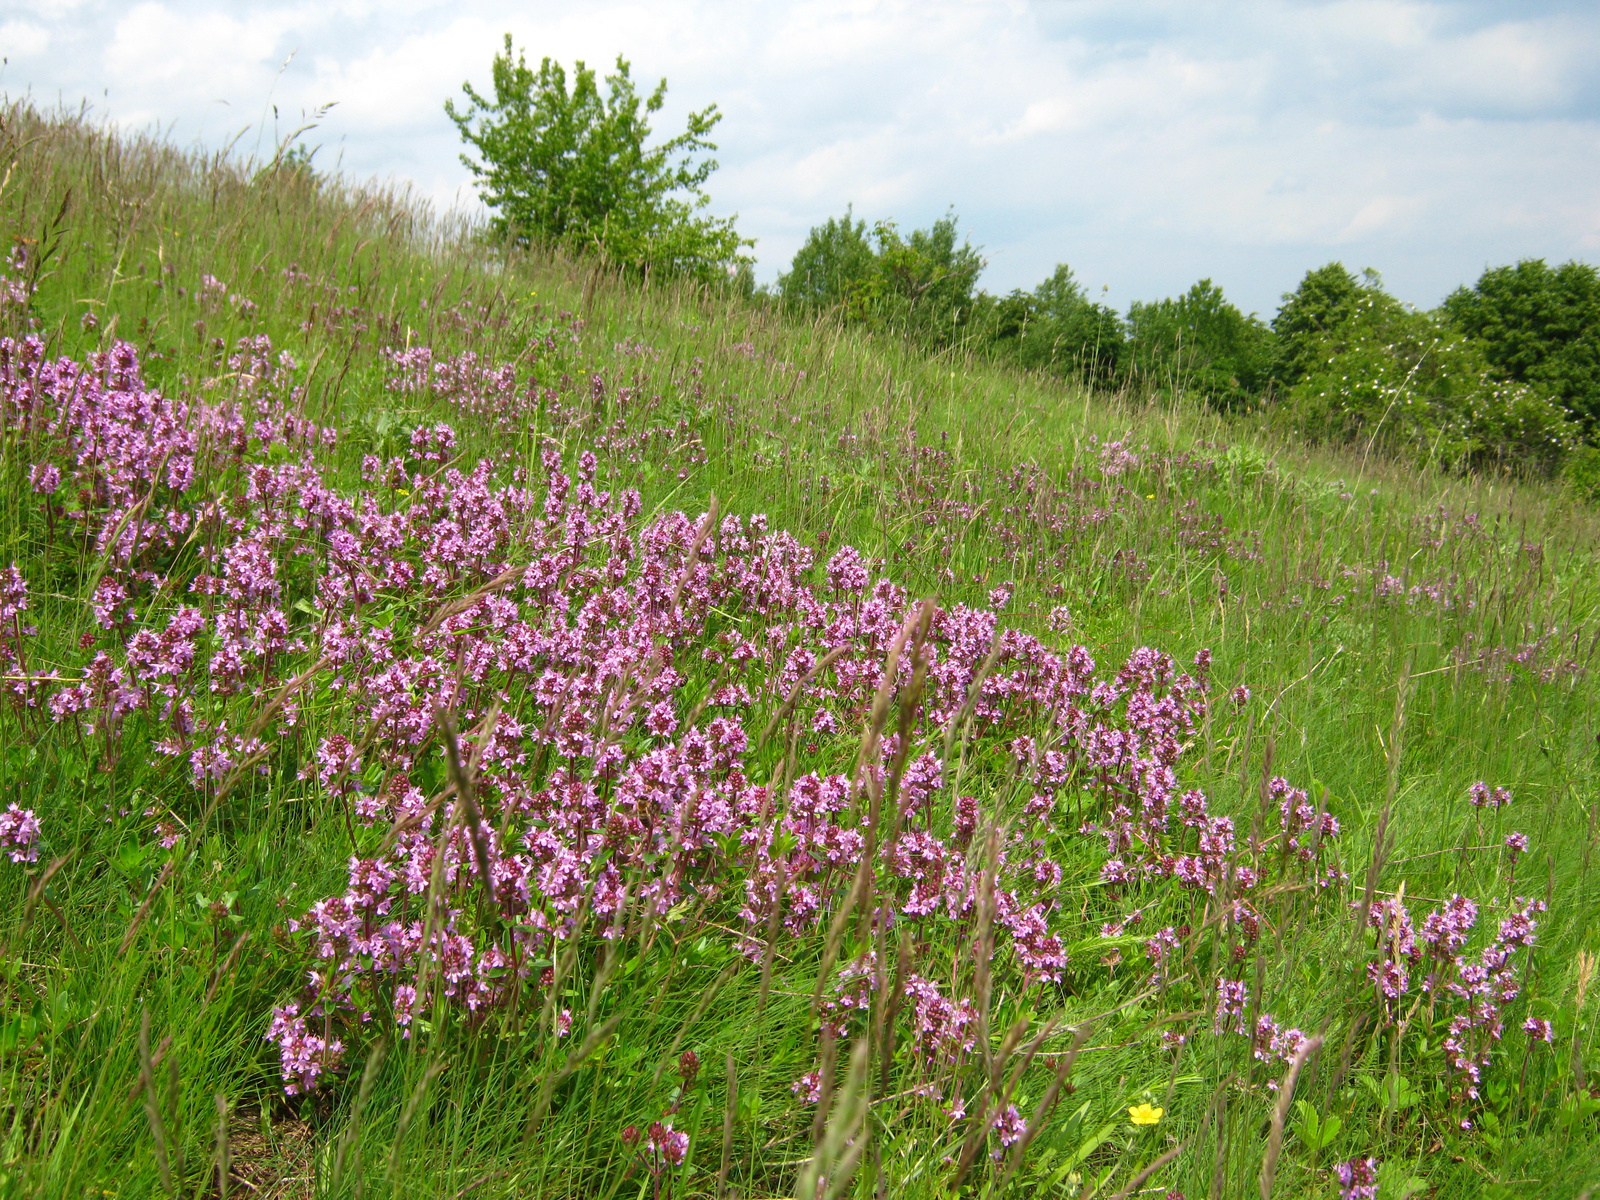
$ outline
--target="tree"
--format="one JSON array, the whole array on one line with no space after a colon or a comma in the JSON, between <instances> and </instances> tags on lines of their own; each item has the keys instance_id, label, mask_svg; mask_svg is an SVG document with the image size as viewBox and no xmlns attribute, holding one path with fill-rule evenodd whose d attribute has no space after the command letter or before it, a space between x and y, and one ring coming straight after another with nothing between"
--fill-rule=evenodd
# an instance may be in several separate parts
<instances>
[{"instance_id":1,"label":"tree","mask_svg":"<svg viewBox=\"0 0 1600 1200\"><path fill-rule=\"evenodd\" d=\"M1552 269L1540 258L1486 270L1472 289L1458 289L1443 302L1442 313L1457 330L1483 341L1489 362L1511 380L1539 387L1557 399L1572 416L1583 423L1592 439L1600 430L1600 273L1591 265L1572 261Z\"/></svg>"},{"instance_id":2,"label":"tree","mask_svg":"<svg viewBox=\"0 0 1600 1200\"><path fill-rule=\"evenodd\" d=\"M1453 329L1435 314L1412 311L1369 281L1340 319L1323 332L1310 335L1305 352L1306 370L1286 395L1279 414L1302 436L1382 445L1423 462L1444 466L1546 472L1557 469L1574 444L1576 430L1564 410L1539 389L1506 379L1487 361L1485 343Z\"/></svg>"},{"instance_id":3,"label":"tree","mask_svg":"<svg viewBox=\"0 0 1600 1200\"><path fill-rule=\"evenodd\" d=\"M848 207L844 216L813 228L792 263L790 271L780 276L776 287L786 302L835 311L846 319L894 330L935 345L945 345L963 336L979 303L974 294L978 277L986 264L979 251L959 235L957 217L949 213L927 229L902 236L895 221L878 221L869 238L864 222L854 218Z\"/></svg>"},{"instance_id":4,"label":"tree","mask_svg":"<svg viewBox=\"0 0 1600 1200\"><path fill-rule=\"evenodd\" d=\"M1320 268L1308 271L1295 292L1284 294L1282 304L1271 325L1278 342L1274 376L1283 388L1294 385L1311 369L1313 348L1321 337L1334 331L1355 312L1364 285L1339 262L1331 262ZM1375 272L1364 272L1365 287L1373 288L1380 286Z\"/></svg>"},{"instance_id":5,"label":"tree","mask_svg":"<svg viewBox=\"0 0 1600 1200\"><path fill-rule=\"evenodd\" d=\"M994 336L998 348L1023 366L1104 386L1114 386L1125 359L1126 335L1121 319L1111 308L1090 301L1067 264L1058 264L1053 273L1031 292L1015 291L995 303Z\"/></svg>"},{"instance_id":6,"label":"tree","mask_svg":"<svg viewBox=\"0 0 1600 1200\"><path fill-rule=\"evenodd\" d=\"M1242 408L1257 401L1268 384L1275 349L1272 331L1253 315L1247 316L1226 299L1221 289L1208 279L1201 279L1183 297L1146 304L1135 302L1130 308L1128 319L1133 371L1158 384L1168 384L1194 391L1218 408Z\"/></svg>"},{"instance_id":7,"label":"tree","mask_svg":"<svg viewBox=\"0 0 1600 1200\"><path fill-rule=\"evenodd\" d=\"M876 254L864 220L853 218L853 208L848 206L842 218L829 218L823 225L812 228L807 239L795 256L787 273L780 275L777 286L785 301L807 307L821 309L846 307L876 273Z\"/></svg>"},{"instance_id":8,"label":"tree","mask_svg":"<svg viewBox=\"0 0 1600 1200\"><path fill-rule=\"evenodd\" d=\"M696 155L716 148L707 136L721 117L715 105L689 114L686 131L650 148L648 116L662 109L667 87L664 78L645 99L635 91L628 62L619 56L603 96L594 71L579 60L570 92L564 68L546 56L534 72L506 34L503 52L493 59L493 100L464 82L465 109L447 99L445 111L478 158L463 154L462 161L472 172L498 232L519 239L539 238L596 248L627 266L716 279L747 271L751 260L740 252L755 243L736 234L733 218L721 219L702 214L710 199L702 187L718 163Z\"/></svg>"}]
</instances>

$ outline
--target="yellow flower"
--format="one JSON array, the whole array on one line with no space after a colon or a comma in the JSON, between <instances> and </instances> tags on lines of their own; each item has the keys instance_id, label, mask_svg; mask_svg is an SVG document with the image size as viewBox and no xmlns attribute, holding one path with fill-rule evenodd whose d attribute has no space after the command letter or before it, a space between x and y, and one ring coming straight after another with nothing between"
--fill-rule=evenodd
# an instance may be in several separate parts
<instances>
[{"instance_id":1,"label":"yellow flower","mask_svg":"<svg viewBox=\"0 0 1600 1200\"><path fill-rule=\"evenodd\" d=\"M1147 1103L1142 1103L1128 1109L1129 1118L1135 1126L1150 1126L1159 1123L1164 1114L1164 1108L1154 1107Z\"/></svg>"}]
</instances>

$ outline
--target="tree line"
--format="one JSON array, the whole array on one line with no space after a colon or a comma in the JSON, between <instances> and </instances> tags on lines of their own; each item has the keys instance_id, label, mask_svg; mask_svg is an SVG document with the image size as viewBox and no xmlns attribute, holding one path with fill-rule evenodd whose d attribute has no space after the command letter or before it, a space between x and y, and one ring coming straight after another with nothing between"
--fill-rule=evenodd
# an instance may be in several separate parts
<instances>
[{"instance_id":1,"label":"tree line","mask_svg":"<svg viewBox=\"0 0 1600 1200\"><path fill-rule=\"evenodd\" d=\"M1024 367L1103 388L1133 387L1183 393L1223 411L1272 410L1312 437L1375 439L1444 466L1558 469L1600 432L1600 271L1581 261L1553 267L1539 258L1487 269L1473 285L1458 288L1434 311L1416 311L1388 293L1374 270L1355 274L1337 261L1309 271L1269 321L1241 312L1211 279L1201 279L1179 297L1133 304L1123 314L1091 297L1064 263L1033 289L995 297L977 286L985 260L959 235L953 214L906 236L890 221L869 228L849 211L813 229L772 290L777 303L903 334L938 349L958 346Z\"/></svg>"},{"instance_id":2,"label":"tree line","mask_svg":"<svg viewBox=\"0 0 1600 1200\"><path fill-rule=\"evenodd\" d=\"M978 285L986 263L950 213L926 228L905 232L891 219L869 224L850 209L815 226L775 285L754 287L750 239L738 235L734 218L711 217L705 183L717 166L710 134L722 117L715 105L689 114L684 132L651 147L649 116L664 107L666 80L642 97L622 56L604 81L580 60L571 77L549 57L533 70L508 35L492 66L492 96L464 83L465 104L444 106L472 154L464 154L499 237L554 242L594 252L640 275L690 277L808 315L818 314L914 340L933 352L957 350L1100 388L1160 390L1231 412L1265 411L1309 438L1366 441L1447 468L1563 473L1580 490L1600 499L1600 278L1592 264L1531 259L1487 270L1431 311L1415 310L1388 294L1376 272L1353 273L1337 261L1307 272L1269 321L1241 312L1211 279L1201 279L1179 297L1132 304L1124 314L1091 297L1064 263L1033 289L993 296Z\"/></svg>"}]
</instances>

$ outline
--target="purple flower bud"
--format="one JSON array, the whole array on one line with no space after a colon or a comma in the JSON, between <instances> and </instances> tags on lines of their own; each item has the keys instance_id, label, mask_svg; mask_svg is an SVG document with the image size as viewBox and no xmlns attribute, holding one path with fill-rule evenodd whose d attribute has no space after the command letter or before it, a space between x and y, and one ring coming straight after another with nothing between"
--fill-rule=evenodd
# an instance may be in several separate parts
<instances>
[{"instance_id":1,"label":"purple flower bud","mask_svg":"<svg viewBox=\"0 0 1600 1200\"><path fill-rule=\"evenodd\" d=\"M1378 1179L1377 1174L1378 1162L1375 1158L1368 1157L1348 1160L1335 1166L1335 1173L1341 1185L1340 1200L1376 1200Z\"/></svg>"}]
</instances>

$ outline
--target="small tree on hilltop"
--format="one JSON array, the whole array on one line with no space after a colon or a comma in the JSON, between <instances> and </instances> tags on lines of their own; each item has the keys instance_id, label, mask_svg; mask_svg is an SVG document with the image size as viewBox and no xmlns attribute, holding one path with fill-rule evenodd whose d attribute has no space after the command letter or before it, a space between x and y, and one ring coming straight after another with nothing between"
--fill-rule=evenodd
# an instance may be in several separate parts
<instances>
[{"instance_id":1,"label":"small tree on hilltop","mask_svg":"<svg viewBox=\"0 0 1600 1200\"><path fill-rule=\"evenodd\" d=\"M721 117L715 105L689 114L686 131L654 147L645 146L651 132L647 117L663 108L667 85L664 78L646 99L635 91L628 62L619 55L615 73L605 77L608 93L603 96L594 71L577 61L570 91L563 67L546 56L534 72L508 35L492 66L493 99L464 82L465 108L447 99L445 110L477 157L462 154L500 233L519 238L541 238L594 248L635 269L684 273L711 280L748 275L751 259L740 251L754 243L737 235L733 218L715 218L701 212L711 200L702 187L718 163L696 155L716 148L707 136Z\"/></svg>"},{"instance_id":2,"label":"small tree on hilltop","mask_svg":"<svg viewBox=\"0 0 1600 1200\"><path fill-rule=\"evenodd\" d=\"M1181 298L1131 304L1128 316L1131 368L1157 386L1180 386L1201 396L1212 406L1227 409L1245 409L1258 402L1267 385L1274 351L1273 333L1252 314L1247 316L1225 298L1222 290L1209 279L1199 280Z\"/></svg>"},{"instance_id":3,"label":"small tree on hilltop","mask_svg":"<svg viewBox=\"0 0 1600 1200\"><path fill-rule=\"evenodd\" d=\"M1058 264L1052 274L1030 293L1016 290L995 303L992 334L997 347L1023 366L1064 376L1069 375L1102 387L1114 387L1125 362L1126 332L1120 316L1109 308L1090 300L1068 264Z\"/></svg>"}]
</instances>

